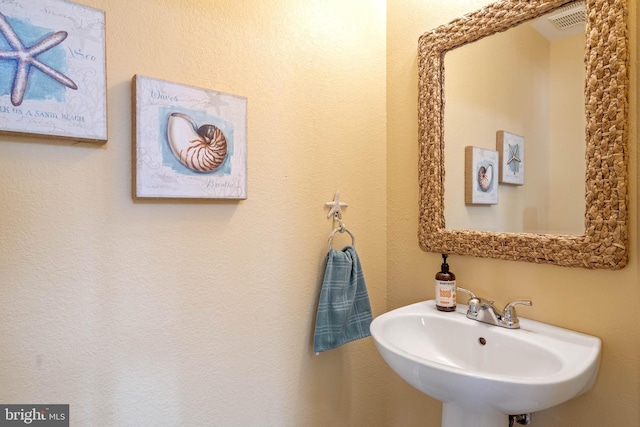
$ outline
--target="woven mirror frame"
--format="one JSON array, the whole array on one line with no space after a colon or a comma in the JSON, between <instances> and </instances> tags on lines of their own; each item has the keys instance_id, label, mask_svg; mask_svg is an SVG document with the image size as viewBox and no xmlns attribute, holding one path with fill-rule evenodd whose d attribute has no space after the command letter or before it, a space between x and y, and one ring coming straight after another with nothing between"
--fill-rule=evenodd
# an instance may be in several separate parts
<instances>
[{"instance_id":1,"label":"woven mirror frame","mask_svg":"<svg viewBox=\"0 0 640 427\"><path fill-rule=\"evenodd\" d=\"M627 164L628 114L628 45L626 0L586 0L585 91L585 108L586 118L585 231L583 235L569 235L491 232L446 229L444 214L444 56L447 51L508 29L571 2L567 0L511 0L498 2L423 34L419 40L419 226L418 235L420 248L425 251L596 269L620 269L626 265L628 256L628 187Z\"/></svg>"}]
</instances>

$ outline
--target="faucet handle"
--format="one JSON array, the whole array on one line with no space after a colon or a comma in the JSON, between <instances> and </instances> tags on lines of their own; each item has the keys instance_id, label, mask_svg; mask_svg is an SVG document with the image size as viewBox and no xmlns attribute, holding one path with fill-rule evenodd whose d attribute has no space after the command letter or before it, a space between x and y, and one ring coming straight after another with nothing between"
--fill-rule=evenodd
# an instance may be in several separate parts
<instances>
[{"instance_id":1,"label":"faucet handle","mask_svg":"<svg viewBox=\"0 0 640 427\"><path fill-rule=\"evenodd\" d=\"M493 300L487 300L481 297L476 296L472 291L466 289L459 286L457 286L457 291L461 291L461 292L466 294L470 297L468 301L468 305L471 307L473 305L484 304L491 305L495 304Z\"/></svg>"},{"instance_id":2,"label":"faucet handle","mask_svg":"<svg viewBox=\"0 0 640 427\"><path fill-rule=\"evenodd\" d=\"M468 313L472 312L475 313L478 311L478 307L481 302L482 298L477 297L473 292L464 288L457 286L456 289L461 292L466 294L470 297L469 298L467 302L468 308Z\"/></svg>"},{"instance_id":3,"label":"faucet handle","mask_svg":"<svg viewBox=\"0 0 640 427\"><path fill-rule=\"evenodd\" d=\"M504 309L502 313L501 319L501 323L505 325L508 328L514 329L519 328L519 320L516 313L515 305L521 305L532 306L532 300L516 300L507 304Z\"/></svg>"},{"instance_id":4,"label":"faucet handle","mask_svg":"<svg viewBox=\"0 0 640 427\"><path fill-rule=\"evenodd\" d=\"M475 295L473 292L461 287L457 286L457 291L461 291L461 292L466 294L470 297L467 302L468 308L467 313L467 317L472 319L476 319L479 311L484 308L490 305L493 309L493 301L489 301Z\"/></svg>"},{"instance_id":5,"label":"faucet handle","mask_svg":"<svg viewBox=\"0 0 640 427\"><path fill-rule=\"evenodd\" d=\"M457 291L459 291L468 295L469 295L470 298L477 298L475 294L471 291L466 289L459 286L457 286Z\"/></svg>"}]
</instances>

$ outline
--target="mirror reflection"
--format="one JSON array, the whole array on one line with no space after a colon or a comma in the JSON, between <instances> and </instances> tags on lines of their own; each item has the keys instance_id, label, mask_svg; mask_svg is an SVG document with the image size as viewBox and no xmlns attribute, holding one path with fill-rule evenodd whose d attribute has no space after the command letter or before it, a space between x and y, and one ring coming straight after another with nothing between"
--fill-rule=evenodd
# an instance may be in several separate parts
<instances>
[{"instance_id":1,"label":"mirror reflection","mask_svg":"<svg viewBox=\"0 0 640 427\"><path fill-rule=\"evenodd\" d=\"M444 211L446 229L584 235L585 201L585 65L584 2L574 2L537 19L447 52L444 59L444 142L445 189ZM471 159L469 146L481 148L472 152L482 157L487 149L491 152L486 160ZM498 159L496 168L491 164L494 154ZM474 190L481 198L469 199ZM480 171L479 163L488 163Z\"/></svg>"}]
</instances>

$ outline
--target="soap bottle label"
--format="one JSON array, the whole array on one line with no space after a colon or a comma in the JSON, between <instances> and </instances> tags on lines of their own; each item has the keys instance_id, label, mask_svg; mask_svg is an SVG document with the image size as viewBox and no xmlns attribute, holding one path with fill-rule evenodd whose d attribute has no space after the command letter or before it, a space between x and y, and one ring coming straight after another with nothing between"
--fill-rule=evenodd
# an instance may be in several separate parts
<instances>
[{"instance_id":1,"label":"soap bottle label","mask_svg":"<svg viewBox=\"0 0 640 427\"><path fill-rule=\"evenodd\" d=\"M456 307L456 281L448 281L436 280L436 304L441 307Z\"/></svg>"}]
</instances>

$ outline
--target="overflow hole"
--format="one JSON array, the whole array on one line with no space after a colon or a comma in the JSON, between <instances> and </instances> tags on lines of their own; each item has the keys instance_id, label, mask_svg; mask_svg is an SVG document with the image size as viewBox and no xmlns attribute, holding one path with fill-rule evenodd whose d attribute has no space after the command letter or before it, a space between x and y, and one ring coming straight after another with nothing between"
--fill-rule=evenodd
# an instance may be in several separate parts
<instances>
[{"instance_id":1,"label":"overflow hole","mask_svg":"<svg viewBox=\"0 0 640 427\"><path fill-rule=\"evenodd\" d=\"M480 344L484 346L486 343L486 339L482 337L481 336L478 340Z\"/></svg>"}]
</instances>

